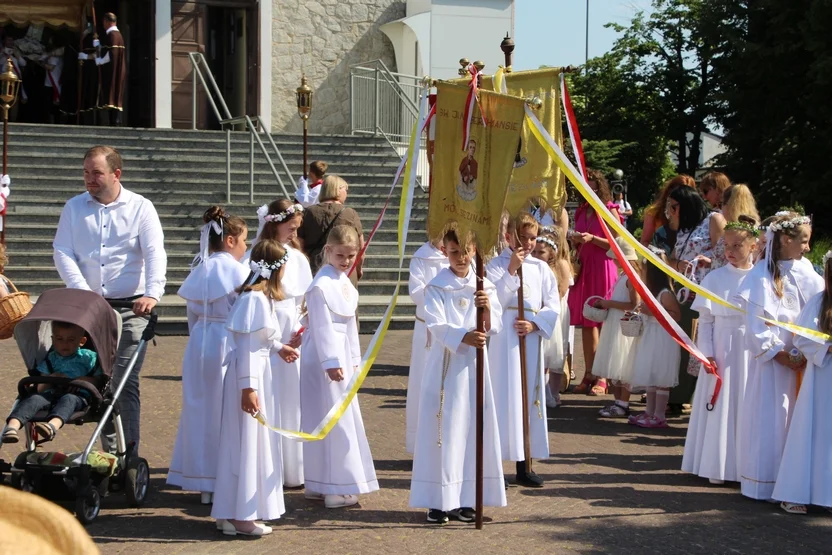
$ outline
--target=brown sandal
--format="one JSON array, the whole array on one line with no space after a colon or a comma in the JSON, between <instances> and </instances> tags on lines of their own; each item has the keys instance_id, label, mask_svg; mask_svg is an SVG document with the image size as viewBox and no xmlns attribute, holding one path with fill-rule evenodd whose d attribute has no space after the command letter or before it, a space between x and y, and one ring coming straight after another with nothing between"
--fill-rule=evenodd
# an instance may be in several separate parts
<instances>
[{"instance_id":1,"label":"brown sandal","mask_svg":"<svg viewBox=\"0 0 832 555\"><path fill-rule=\"evenodd\" d=\"M606 380L602 378L597 381L591 388L587 395L592 396L599 396L607 394L607 385Z\"/></svg>"},{"instance_id":2,"label":"brown sandal","mask_svg":"<svg viewBox=\"0 0 832 555\"><path fill-rule=\"evenodd\" d=\"M19 439L18 430L7 427L2 431L2 440L1 438L2 443L18 443Z\"/></svg>"},{"instance_id":3,"label":"brown sandal","mask_svg":"<svg viewBox=\"0 0 832 555\"><path fill-rule=\"evenodd\" d=\"M581 383L574 387L572 391L573 394L588 394L591 389L592 385L592 379L584 377Z\"/></svg>"},{"instance_id":4,"label":"brown sandal","mask_svg":"<svg viewBox=\"0 0 832 555\"><path fill-rule=\"evenodd\" d=\"M49 422L38 422L34 424L34 427L38 438L35 445L40 445L44 443L52 441L55 437L57 433L57 429Z\"/></svg>"}]
</instances>

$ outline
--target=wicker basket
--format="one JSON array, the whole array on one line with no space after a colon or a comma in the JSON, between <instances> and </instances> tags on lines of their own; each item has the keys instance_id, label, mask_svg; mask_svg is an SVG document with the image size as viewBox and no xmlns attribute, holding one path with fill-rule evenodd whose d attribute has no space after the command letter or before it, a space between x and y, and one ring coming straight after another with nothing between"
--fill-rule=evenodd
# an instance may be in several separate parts
<instances>
[{"instance_id":1,"label":"wicker basket","mask_svg":"<svg viewBox=\"0 0 832 555\"><path fill-rule=\"evenodd\" d=\"M620 322L621 330L623 335L629 337L638 337L641 335L643 328L643 320L641 316L637 314L632 315L621 319Z\"/></svg>"},{"instance_id":2,"label":"wicker basket","mask_svg":"<svg viewBox=\"0 0 832 555\"><path fill-rule=\"evenodd\" d=\"M608 313L608 309L597 308L592 305L597 300L603 300L603 297L597 296L590 296L583 306L582 313L584 318L596 322L605 322Z\"/></svg>"},{"instance_id":3,"label":"wicker basket","mask_svg":"<svg viewBox=\"0 0 832 555\"><path fill-rule=\"evenodd\" d=\"M8 295L0 299L0 340L12 337L15 326L21 320L29 313L33 306L28 293L23 292L19 292L15 285L7 278L3 277L2 279L11 286L12 292Z\"/></svg>"}]
</instances>

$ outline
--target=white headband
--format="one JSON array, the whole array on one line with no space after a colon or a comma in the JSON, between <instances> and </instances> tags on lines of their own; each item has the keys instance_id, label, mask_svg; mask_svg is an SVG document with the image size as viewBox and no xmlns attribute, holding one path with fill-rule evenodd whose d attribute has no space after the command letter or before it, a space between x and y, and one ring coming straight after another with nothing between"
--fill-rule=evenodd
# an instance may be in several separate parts
<instances>
[{"instance_id":1,"label":"white headband","mask_svg":"<svg viewBox=\"0 0 832 555\"><path fill-rule=\"evenodd\" d=\"M832 251L828 251L824 254L823 259L823 266L825 267L830 258L832 258Z\"/></svg>"},{"instance_id":2,"label":"white headband","mask_svg":"<svg viewBox=\"0 0 832 555\"><path fill-rule=\"evenodd\" d=\"M301 204L294 204L288 207L286 210L273 214L268 214L268 205L263 204L257 211L258 219L258 229L256 237L258 241L261 237L262 231L266 223L273 222L282 222L296 213L302 213L304 209Z\"/></svg>"},{"instance_id":3,"label":"white headband","mask_svg":"<svg viewBox=\"0 0 832 555\"><path fill-rule=\"evenodd\" d=\"M536 242L540 243L544 243L551 247L556 253L558 249L558 248L554 241L546 237L536 237Z\"/></svg>"},{"instance_id":4,"label":"white headband","mask_svg":"<svg viewBox=\"0 0 832 555\"><path fill-rule=\"evenodd\" d=\"M272 263L267 263L263 260L257 261L252 260L249 262L249 266L253 274L246 286L251 286L260 277L267 279L271 277L273 272L279 270L288 261L290 253L289 253L288 249L283 256L278 260Z\"/></svg>"},{"instance_id":5,"label":"white headband","mask_svg":"<svg viewBox=\"0 0 832 555\"><path fill-rule=\"evenodd\" d=\"M799 216L795 218L778 222L773 222L768 227L768 231L777 232L787 229L792 229L802 225L811 225L811 219L806 216Z\"/></svg>"}]
</instances>

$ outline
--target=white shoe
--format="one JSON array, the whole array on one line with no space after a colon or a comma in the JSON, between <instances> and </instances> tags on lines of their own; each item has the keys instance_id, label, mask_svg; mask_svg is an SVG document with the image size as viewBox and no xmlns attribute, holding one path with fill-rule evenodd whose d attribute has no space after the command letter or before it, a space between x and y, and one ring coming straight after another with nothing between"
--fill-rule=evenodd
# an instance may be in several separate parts
<instances>
[{"instance_id":1,"label":"white shoe","mask_svg":"<svg viewBox=\"0 0 832 555\"><path fill-rule=\"evenodd\" d=\"M226 523L226 520L224 519L217 519L216 522L216 529L219 531L223 531L224 523Z\"/></svg>"},{"instance_id":2,"label":"white shoe","mask_svg":"<svg viewBox=\"0 0 832 555\"><path fill-rule=\"evenodd\" d=\"M324 495L319 493L314 492L309 490L305 490L304 495L305 499L312 500L324 500Z\"/></svg>"},{"instance_id":3,"label":"white shoe","mask_svg":"<svg viewBox=\"0 0 832 555\"><path fill-rule=\"evenodd\" d=\"M235 536L237 535L257 537L267 535L272 532L272 528L261 524L255 523L255 526L253 530L249 532L245 532L237 529L233 524L227 521L224 521L222 531L224 535Z\"/></svg>"},{"instance_id":4,"label":"white shoe","mask_svg":"<svg viewBox=\"0 0 832 555\"><path fill-rule=\"evenodd\" d=\"M325 495L325 504L326 508L340 508L358 504L358 495Z\"/></svg>"},{"instance_id":5,"label":"white shoe","mask_svg":"<svg viewBox=\"0 0 832 555\"><path fill-rule=\"evenodd\" d=\"M200 500L201 504L206 505L212 504L213 500L213 493L211 492L201 492L201 496Z\"/></svg>"},{"instance_id":6,"label":"white shoe","mask_svg":"<svg viewBox=\"0 0 832 555\"><path fill-rule=\"evenodd\" d=\"M724 485L724 480L716 479L709 479L709 483L715 485Z\"/></svg>"},{"instance_id":7,"label":"white shoe","mask_svg":"<svg viewBox=\"0 0 832 555\"><path fill-rule=\"evenodd\" d=\"M546 388L546 406L549 408L557 408L558 406L557 399L552 393L548 386Z\"/></svg>"}]
</instances>

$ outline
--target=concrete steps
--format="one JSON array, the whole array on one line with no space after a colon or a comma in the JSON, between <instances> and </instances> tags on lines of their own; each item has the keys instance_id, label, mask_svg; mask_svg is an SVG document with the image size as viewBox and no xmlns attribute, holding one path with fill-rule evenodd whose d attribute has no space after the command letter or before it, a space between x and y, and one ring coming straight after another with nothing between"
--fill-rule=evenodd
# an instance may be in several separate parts
<instances>
[{"instance_id":1,"label":"concrete steps","mask_svg":"<svg viewBox=\"0 0 832 555\"><path fill-rule=\"evenodd\" d=\"M257 227L256 207L281 197L280 188L257 144L253 173L250 177L249 140L247 133L231 132L231 164L232 186L231 203L226 202L226 136L224 132L176 130L121 129L10 124L9 173L13 179L6 234L10 262L6 274L23 290L35 296L47 289L63 286L52 261L52 243L62 207L68 198L83 192L82 155L94 144L109 144L119 149L124 159L123 184L133 191L149 198L155 205L163 225L168 262L166 294L159 306L162 333L187 333L185 303L176 294L198 249L198 236L204 210L212 204L225 205L230 213L246 218L252 236ZM399 190L395 191L383 223L367 253L363 278L359 285L360 299L359 314L362 331L372 332L389 304L397 283L403 282L391 326L398 329L412 327L415 308L407 295L406 280L410 256L423 243L428 199L420 189L416 192L403 271L399 274L396 224L399 213ZM351 185L347 204L358 212L367 235L383 207L399 159L386 142L369 137L336 136L311 136L309 159L324 158L330 165L330 172L343 176ZM274 139L295 178L302 174L302 142L298 135L274 135ZM261 136L290 193L294 190L265 137ZM250 203L252 179L255 203Z\"/></svg>"}]
</instances>

